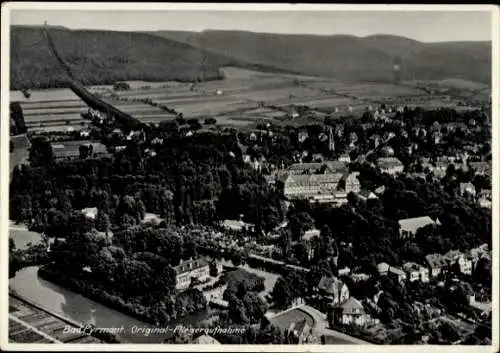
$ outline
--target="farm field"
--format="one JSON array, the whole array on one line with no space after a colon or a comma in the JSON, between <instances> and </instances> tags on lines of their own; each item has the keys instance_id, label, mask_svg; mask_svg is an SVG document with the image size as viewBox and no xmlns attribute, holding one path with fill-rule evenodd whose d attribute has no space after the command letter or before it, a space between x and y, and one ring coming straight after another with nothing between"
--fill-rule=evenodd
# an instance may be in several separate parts
<instances>
[{"instance_id":1,"label":"farm field","mask_svg":"<svg viewBox=\"0 0 500 353\"><path fill-rule=\"evenodd\" d=\"M432 96L417 88L387 83L372 83L342 82L337 80L284 74L263 73L255 71L228 67L220 70L226 75L224 80L201 82L193 84L169 81L159 82L130 81L131 90L114 92L111 86L90 86L90 90L102 96L104 100L144 122L157 122L174 118L175 114L168 113L157 107L143 103L141 100L148 99L157 104L164 105L175 110L186 118L203 118L210 116L216 117L219 124L236 126L253 125L262 120L284 124L288 123L295 125L298 121L285 120L286 110L293 105L308 106L336 116L363 113L369 105L375 107L382 101L394 105L433 107L440 106L462 108L457 106L458 101L446 95ZM82 127L89 122L82 119L80 114L87 111L87 106L69 89L31 91L31 98L27 99L19 91L11 91L11 100L17 100L21 102L27 125L32 129L61 129ZM482 86L459 80L444 80L440 85L451 85L455 83L462 88L482 89ZM278 108L259 108L259 101ZM475 94L484 96L483 91ZM298 119L303 123L308 123L303 119Z\"/></svg>"}]
</instances>

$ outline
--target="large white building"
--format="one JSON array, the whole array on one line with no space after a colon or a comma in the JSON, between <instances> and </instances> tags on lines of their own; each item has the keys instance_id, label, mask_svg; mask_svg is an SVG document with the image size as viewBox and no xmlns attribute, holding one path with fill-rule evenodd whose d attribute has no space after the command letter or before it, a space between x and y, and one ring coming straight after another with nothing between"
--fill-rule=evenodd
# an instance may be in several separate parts
<instances>
[{"instance_id":1,"label":"large white building","mask_svg":"<svg viewBox=\"0 0 500 353\"><path fill-rule=\"evenodd\" d=\"M200 282L203 282L207 280L209 276L209 264L205 260L201 259L197 259L193 260L191 259L187 261L182 261L178 266L174 267L175 272L176 270L177 278L176 276L177 282L176 287L178 290L182 290L188 288L194 279Z\"/></svg>"},{"instance_id":2,"label":"large white building","mask_svg":"<svg viewBox=\"0 0 500 353\"><path fill-rule=\"evenodd\" d=\"M403 238L411 238L415 237L417 230L431 224L436 224L429 216L423 216L425 217L420 217L405 219L398 220L400 237Z\"/></svg>"}]
</instances>

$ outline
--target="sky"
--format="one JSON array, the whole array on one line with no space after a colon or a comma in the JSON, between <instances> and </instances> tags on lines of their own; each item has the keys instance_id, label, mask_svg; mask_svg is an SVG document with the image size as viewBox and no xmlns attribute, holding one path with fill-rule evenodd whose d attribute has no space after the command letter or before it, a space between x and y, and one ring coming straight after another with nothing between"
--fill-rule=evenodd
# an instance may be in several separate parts
<instances>
[{"instance_id":1,"label":"sky","mask_svg":"<svg viewBox=\"0 0 500 353\"><path fill-rule=\"evenodd\" d=\"M491 13L487 11L342 11L229 11L137 10L106 11L100 10L11 10L11 25L42 25L45 20L51 25L59 25L74 29L100 29L124 31L144 31L167 30L202 31L207 29L230 30L238 30L273 33L330 35L339 34L355 35L360 37L376 34L385 34L398 35L425 42L462 41L491 41Z\"/></svg>"}]
</instances>

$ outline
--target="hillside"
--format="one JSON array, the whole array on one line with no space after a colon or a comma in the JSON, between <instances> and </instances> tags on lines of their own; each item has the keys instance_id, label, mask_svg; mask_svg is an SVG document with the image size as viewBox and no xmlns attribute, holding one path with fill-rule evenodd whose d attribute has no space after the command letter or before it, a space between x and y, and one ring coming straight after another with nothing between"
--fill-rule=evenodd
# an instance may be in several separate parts
<instances>
[{"instance_id":1,"label":"hillside","mask_svg":"<svg viewBox=\"0 0 500 353\"><path fill-rule=\"evenodd\" d=\"M80 30L71 30L60 28L49 28L49 32L65 61L69 64L77 78L86 84L110 84L120 80L134 80L157 81L173 80L192 81L197 79L204 80L220 78L219 68L225 66L234 66L268 71L277 69L247 64L243 61L215 53L209 53L184 43L170 40L145 33ZM65 77L44 39L40 27L19 27L13 26L11 30L12 39L11 62L11 89L60 87L65 86Z\"/></svg>"},{"instance_id":2,"label":"hillside","mask_svg":"<svg viewBox=\"0 0 500 353\"><path fill-rule=\"evenodd\" d=\"M353 36L340 35L328 36L271 34L236 31L210 31L192 32L160 31L151 33L162 37L184 42L203 49L255 63L272 66L305 74L333 77L345 80L373 81L393 81L393 66L395 62L401 66L401 79L437 80L455 78L486 83L491 83L491 42L468 42L424 43L403 37L388 35L375 35L362 38Z\"/></svg>"}]
</instances>

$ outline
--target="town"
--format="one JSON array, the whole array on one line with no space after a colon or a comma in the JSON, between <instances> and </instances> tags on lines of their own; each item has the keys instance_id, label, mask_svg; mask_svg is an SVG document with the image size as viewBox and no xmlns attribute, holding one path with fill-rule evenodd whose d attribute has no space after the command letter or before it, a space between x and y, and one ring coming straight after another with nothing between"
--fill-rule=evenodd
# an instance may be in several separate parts
<instances>
[{"instance_id":1,"label":"town","mask_svg":"<svg viewBox=\"0 0 500 353\"><path fill-rule=\"evenodd\" d=\"M450 92L431 94L393 82L391 88L405 90L405 94L378 97L315 91L318 96L290 97L333 83L300 75L270 74L227 66L230 77L205 83L154 83L119 80L108 86L82 85L69 71L69 90L26 91L10 104L11 128L10 156L9 245L10 340L14 342L94 342L226 344L386 344L492 345L492 120L491 97L467 100ZM88 340L76 332L86 326L126 328L115 334L88 335ZM50 29L44 29L49 46L62 68L67 66ZM167 326L193 328L171 332L160 329ZM132 327L162 334L136 334ZM260 98L230 101L246 94ZM216 106L209 114L197 106Z\"/></svg>"}]
</instances>

